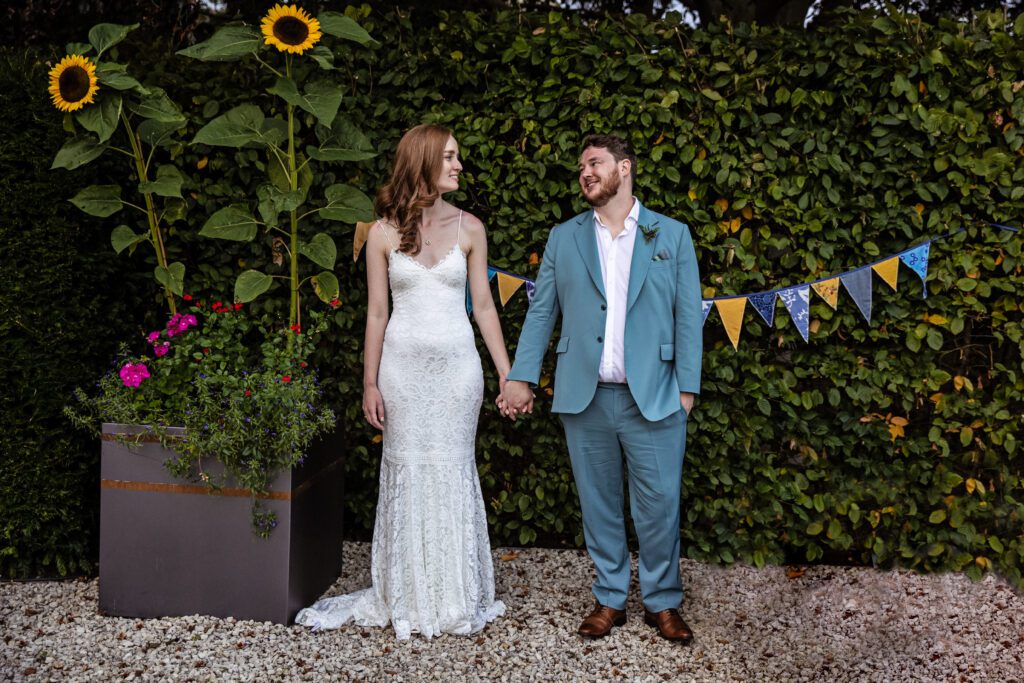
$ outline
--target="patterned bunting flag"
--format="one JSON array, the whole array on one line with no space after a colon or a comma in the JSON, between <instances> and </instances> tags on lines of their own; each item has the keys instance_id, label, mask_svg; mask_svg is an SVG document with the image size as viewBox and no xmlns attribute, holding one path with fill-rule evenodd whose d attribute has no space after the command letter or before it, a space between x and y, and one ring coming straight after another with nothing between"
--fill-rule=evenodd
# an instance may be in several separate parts
<instances>
[{"instance_id":1,"label":"patterned bunting flag","mask_svg":"<svg viewBox=\"0 0 1024 683\"><path fill-rule=\"evenodd\" d=\"M714 303L714 300L702 300L702 314L703 318L702 323L706 324L706 320L711 309Z\"/></svg>"},{"instance_id":2,"label":"patterned bunting flag","mask_svg":"<svg viewBox=\"0 0 1024 683\"><path fill-rule=\"evenodd\" d=\"M927 297L926 281L930 248L930 242L927 242L915 248L900 255L900 260L918 274L922 282L922 290L923 298Z\"/></svg>"},{"instance_id":3,"label":"patterned bunting flag","mask_svg":"<svg viewBox=\"0 0 1024 683\"><path fill-rule=\"evenodd\" d=\"M778 295L785 305L795 325L806 343L809 333L809 286L803 285L779 291Z\"/></svg>"},{"instance_id":4,"label":"patterned bunting flag","mask_svg":"<svg viewBox=\"0 0 1024 683\"><path fill-rule=\"evenodd\" d=\"M840 282L839 278L836 277L811 284L814 290L833 310L837 310L838 296Z\"/></svg>"},{"instance_id":5,"label":"patterned bunting flag","mask_svg":"<svg viewBox=\"0 0 1024 683\"><path fill-rule=\"evenodd\" d=\"M839 276L843 285L854 300L866 321L870 323L872 303L871 274L870 268L864 267Z\"/></svg>"},{"instance_id":6,"label":"patterned bunting flag","mask_svg":"<svg viewBox=\"0 0 1024 683\"><path fill-rule=\"evenodd\" d=\"M733 345L735 350L738 350L738 344L743 321L743 316L747 300L747 296L724 299L718 299L714 301L730 340Z\"/></svg>"},{"instance_id":7,"label":"patterned bunting flag","mask_svg":"<svg viewBox=\"0 0 1024 683\"><path fill-rule=\"evenodd\" d=\"M359 255L368 238L369 232L372 226L372 223L362 222L360 221L356 223L356 229L353 238L353 260L354 262L358 261Z\"/></svg>"},{"instance_id":8,"label":"patterned bunting flag","mask_svg":"<svg viewBox=\"0 0 1024 683\"><path fill-rule=\"evenodd\" d=\"M776 298L776 292L768 292L749 295L748 299L751 304L764 320L770 328L773 324Z\"/></svg>"},{"instance_id":9,"label":"patterned bunting flag","mask_svg":"<svg viewBox=\"0 0 1024 683\"><path fill-rule=\"evenodd\" d=\"M531 281L527 281L525 286L528 302L531 305L534 298L536 287L535 283Z\"/></svg>"},{"instance_id":10,"label":"patterned bunting flag","mask_svg":"<svg viewBox=\"0 0 1024 683\"><path fill-rule=\"evenodd\" d=\"M872 268L894 291L898 291L897 281L898 277L898 271L899 257L894 256L879 263L873 265Z\"/></svg>"},{"instance_id":11,"label":"patterned bunting flag","mask_svg":"<svg viewBox=\"0 0 1024 683\"><path fill-rule=\"evenodd\" d=\"M499 296L502 306L505 306L513 294L524 284L524 280L499 272L497 275Z\"/></svg>"}]
</instances>

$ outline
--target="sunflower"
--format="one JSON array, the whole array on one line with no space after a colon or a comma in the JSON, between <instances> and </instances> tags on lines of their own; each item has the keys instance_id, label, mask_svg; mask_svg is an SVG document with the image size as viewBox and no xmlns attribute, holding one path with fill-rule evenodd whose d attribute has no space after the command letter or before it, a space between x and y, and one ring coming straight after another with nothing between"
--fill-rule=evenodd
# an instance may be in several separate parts
<instances>
[{"instance_id":1,"label":"sunflower","mask_svg":"<svg viewBox=\"0 0 1024 683\"><path fill-rule=\"evenodd\" d=\"M261 25L266 44L276 47L279 51L300 54L314 46L322 36L319 21L309 16L303 9L293 6L287 6L278 4L273 7L262 20Z\"/></svg>"},{"instance_id":2,"label":"sunflower","mask_svg":"<svg viewBox=\"0 0 1024 683\"><path fill-rule=\"evenodd\" d=\"M93 102L99 87L97 78L95 74L96 67L88 58L80 55L68 55L49 71L50 84L48 89L51 95L55 107L66 112L74 112Z\"/></svg>"}]
</instances>

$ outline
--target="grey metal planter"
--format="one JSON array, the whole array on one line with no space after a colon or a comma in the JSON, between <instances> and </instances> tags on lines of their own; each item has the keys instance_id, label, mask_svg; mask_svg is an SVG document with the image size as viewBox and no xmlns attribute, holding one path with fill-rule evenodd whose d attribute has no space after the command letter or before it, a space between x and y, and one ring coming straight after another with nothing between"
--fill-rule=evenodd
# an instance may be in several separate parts
<instances>
[{"instance_id":1,"label":"grey metal planter","mask_svg":"<svg viewBox=\"0 0 1024 683\"><path fill-rule=\"evenodd\" d=\"M153 435L142 436L143 442L129 449L116 440L116 435L146 433L145 426L108 424L102 426L99 585L99 612L116 616L155 617L198 614L290 624L299 609L312 603L340 575L342 559L343 459L341 440L334 435L314 444L302 465L278 475L264 504L277 513L278 523L268 540L257 537L251 529L249 491L228 485L219 493L212 493L203 485L171 477L162 463L176 454L163 448ZM213 476L220 475L219 462L203 466Z\"/></svg>"}]
</instances>

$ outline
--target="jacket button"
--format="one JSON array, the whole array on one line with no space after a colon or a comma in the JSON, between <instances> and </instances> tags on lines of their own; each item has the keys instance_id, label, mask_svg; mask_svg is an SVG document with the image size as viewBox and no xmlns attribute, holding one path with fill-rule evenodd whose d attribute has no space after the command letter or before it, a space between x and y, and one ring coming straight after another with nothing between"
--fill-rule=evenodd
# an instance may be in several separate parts
<instances>
[{"instance_id":1,"label":"jacket button","mask_svg":"<svg viewBox=\"0 0 1024 683\"><path fill-rule=\"evenodd\" d=\"M607 309L607 308L606 304L601 304L601 310L603 311Z\"/></svg>"},{"instance_id":2,"label":"jacket button","mask_svg":"<svg viewBox=\"0 0 1024 683\"><path fill-rule=\"evenodd\" d=\"M598 335L597 340L599 343L603 342L603 337L599 336Z\"/></svg>"}]
</instances>

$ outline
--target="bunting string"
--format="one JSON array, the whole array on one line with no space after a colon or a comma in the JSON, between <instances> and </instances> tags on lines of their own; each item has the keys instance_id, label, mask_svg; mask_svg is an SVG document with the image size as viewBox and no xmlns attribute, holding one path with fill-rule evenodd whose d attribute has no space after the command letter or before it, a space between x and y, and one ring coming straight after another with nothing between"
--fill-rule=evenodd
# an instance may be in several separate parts
<instances>
[{"instance_id":1,"label":"bunting string","mask_svg":"<svg viewBox=\"0 0 1024 683\"><path fill-rule=\"evenodd\" d=\"M927 297L926 284L931 245L965 231L962 227L945 234L933 237L919 244L836 275L831 275L807 282L754 293L718 296L702 299L702 324L705 324L712 309L716 310L734 349L738 349L747 302L770 328L774 325L776 301L782 301L795 327L805 342L809 341L810 327L810 292L812 291L833 309L837 309L840 289L845 289L852 299L866 322L871 323L872 307L872 272L884 281L894 292L898 290L898 277L900 264L914 272L921 279L923 299ZM520 288L526 292L528 303L532 303L536 289L536 281L500 268L488 265L488 280L497 279L500 303L504 306ZM370 224L359 223L353 245L354 260L358 258ZM994 222L978 221L979 224L1018 234L1022 229ZM472 304L467 286L466 303L467 311L471 312Z\"/></svg>"}]
</instances>

